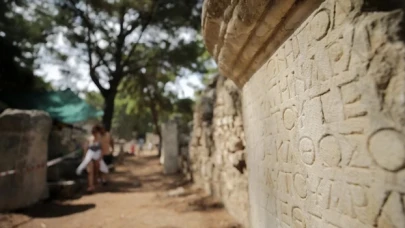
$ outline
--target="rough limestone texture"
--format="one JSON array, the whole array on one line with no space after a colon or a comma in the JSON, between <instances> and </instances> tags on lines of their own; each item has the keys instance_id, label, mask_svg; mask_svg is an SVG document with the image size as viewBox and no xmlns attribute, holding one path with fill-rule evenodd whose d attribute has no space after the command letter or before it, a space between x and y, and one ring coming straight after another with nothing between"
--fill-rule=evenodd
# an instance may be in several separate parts
<instances>
[{"instance_id":1,"label":"rough limestone texture","mask_svg":"<svg viewBox=\"0 0 405 228\"><path fill-rule=\"evenodd\" d=\"M213 113L216 91L215 89L217 80L215 79L203 92L198 103L196 104L193 116L193 127L189 150L191 166L192 176L194 183L198 186L204 189L207 194L212 194L212 161L211 155L215 148L213 140L213 128L212 124L213 120Z\"/></svg>"},{"instance_id":2,"label":"rough limestone texture","mask_svg":"<svg viewBox=\"0 0 405 228\"><path fill-rule=\"evenodd\" d=\"M179 170L179 165L178 161L179 155L179 145L178 134L177 123L174 121L170 121L162 125L161 129L162 137L162 151L163 169L165 174L173 174L178 172Z\"/></svg>"},{"instance_id":3,"label":"rough limestone texture","mask_svg":"<svg viewBox=\"0 0 405 228\"><path fill-rule=\"evenodd\" d=\"M244 133L242 121L242 112L240 92L236 85L230 80L223 77L218 77L204 92L194 114L194 118L192 139L190 145L190 157L194 182L199 186L205 189L206 193L210 194L221 200L230 214L236 218L239 222L247 227L249 225L248 214L248 206L247 175L245 155L245 146Z\"/></svg>"},{"instance_id":4,"label":"rough limestone texture","mask_svg":"<svg viewBox=\"0 0 405 228\"><path fill-rule=\"evenodd\" d=\"M404 1L351 0L326 0L306 18L302 18L302 24L291 32L291 36L285 40L264 64L251 76L243 86L243 113L248 155L249 193L251 224L254 228L280 227L351 228L405 228L405 62ZM230 78L239 78L238 74L231 74ZM230 47L221 52L233 51Z\"/></svg>"},{"instance_id":5,"label":"rough limestone texture","mask_svg":"<svg viewBox=\"0 0 405 228\"><path fill-rule=\"evenodd\" d=\"M202 29L206 46L208 50L217 61L220 73L230 78L240 87L248 80L251 76L271 55L280 45L302 22L303 18L307 17L323 1L320 0L228 0L205 0L203 10Z\"/></svg>"},{"instance_id":6,"label":"rough limestone texture","mask_svg":"<svg viewBox=\"0 0 405 228\"><path fill-rule=\"evenodd\" d=\"M1 155L0 164L0 172L14 169L20 172L10 176L0 177L0 211L4 211L17 209L25 207L35 203L46 196L48 191L46 182L47 176L46 166L49 134L51 127L51 120L48 114L40 111L27 111L6 109L0 116L0 151Z\"/></svg>"},{"instance_id":7,"label":"rough limestone texture","mask_svg":"<svg viewBox=\"0 0 405 228\"><path fill-rule=\"evenodd\" d=\"M75 151L79 150L87 139L87 132L76 129L65 127L59 127L54 125L51 130L48 141L48 161L53 159L58 158ZM80 160L76 159L70 159L68 158L59 163L48 168L47 173L47 178L48 182L52 182L57 181L64 179L73 179L77 178L75 171L77 166L80 164Z\"/></svg>"}]
</instances>

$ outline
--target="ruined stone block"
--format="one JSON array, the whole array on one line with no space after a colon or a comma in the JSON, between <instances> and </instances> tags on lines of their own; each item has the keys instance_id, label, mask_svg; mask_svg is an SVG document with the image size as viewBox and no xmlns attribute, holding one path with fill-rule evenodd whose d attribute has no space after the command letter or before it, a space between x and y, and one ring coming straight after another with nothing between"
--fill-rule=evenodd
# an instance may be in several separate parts
<instances>
[{"instance_id":1,"label":"ruined stone block","mask_svg":"<svg viewBox=\"0 0 405 228\"><path fill-rule=\"evenodd\" d=\"M31 111L15 110L7 109L0 116L0 151L2 159L0 159L0 172L11 170L17 170L16 174L0 177L0 211L7 211L27 207L37 202L47 196L48 192L46 181L47 179L47 172L46 168L48 144L48 138L51 126L51 120L48 114L40 111Z\"/></svg>"},{"instance_id":2,"label":"ruined stone block","mask_svg":"<svg viewBox=\"0 0 405 228\"><path fill-rule=\"evenodd\" d=\"M178 136L177 125L173 120L162 125L161 131L162 133L162 145L163 169L165 174L173 174L179 171L179 165L178 161L179 153L179 141Z\"/></svg>"},{"instance_id":3,"label":"ruined stone block","mask_svg":"<svg viewBox=\"0 0 405 228\"><path fill-rule=\"evenodd\" d=\"M206 0L203 18L203 34L208 49L218 63L219 71L242 88L243 122L246 140L251 226L255 228L280 227L313 227L378 228L405 227L404 181L405 165L405 110L404 105L405 89L405 47L404 24L405 2L397 0L378 1L374 0L314 0L246 1Z\"/></svg>"}]
</instances>

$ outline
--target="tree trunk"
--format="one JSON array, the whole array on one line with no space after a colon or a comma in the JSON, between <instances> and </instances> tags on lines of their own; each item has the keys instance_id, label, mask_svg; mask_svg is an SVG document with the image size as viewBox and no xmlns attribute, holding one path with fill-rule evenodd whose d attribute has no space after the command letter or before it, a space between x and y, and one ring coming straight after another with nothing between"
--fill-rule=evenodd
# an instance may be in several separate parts
<instances>
[{"instance_id":1,"label":"tree trunk","mask_svg":"<svg viewBox=\"0 0 405 228\"><path fill-rule=\"evenodd\" d=\"M111 129L112 121L114 113L115 101L116 92L108 91L104 97L105 106L104 107L104 114L102 120L104 126L107 131L110 131Z\"/></svg>"}]
</instances>

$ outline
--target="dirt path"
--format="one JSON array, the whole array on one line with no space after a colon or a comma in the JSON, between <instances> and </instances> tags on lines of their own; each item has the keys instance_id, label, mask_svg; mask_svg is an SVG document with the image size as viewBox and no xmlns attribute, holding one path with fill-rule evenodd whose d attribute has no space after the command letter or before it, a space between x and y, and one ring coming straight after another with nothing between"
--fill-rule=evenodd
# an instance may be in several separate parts
<instances>
[{"instance_id":1,"label":"dirt path","mask_svg":"<svg viewBox=\"0 0 405 228\"><path fill-rule=\"evenodd\" d=\"M220 205L196 190L189 186L184 186L185 192L180 196L173 197L168 195L168 191L184 184L180 176L163 176L162 168L156 158L149 156L141 157L127 157L111 176L111 184L102 188L96 194L83 196L77 199L60 202L54 202L42 203L18 213L0 216L0 227L37 228L77 228L81 227L90 228L94 227L121 228L224 228L239 227ZM141 187L137 186L140 181Z\"/></svg>"}]
</instances>

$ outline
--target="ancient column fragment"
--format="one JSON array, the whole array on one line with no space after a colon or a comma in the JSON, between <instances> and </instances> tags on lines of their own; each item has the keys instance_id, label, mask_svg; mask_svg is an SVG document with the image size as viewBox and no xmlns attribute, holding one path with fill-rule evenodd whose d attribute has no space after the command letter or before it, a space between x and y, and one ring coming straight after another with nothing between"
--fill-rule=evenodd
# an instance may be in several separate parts
<instances>
[{"instance_id":1,"label":"ancient column fragment","mask_svg":"<svg viewBox=\"0 0 405 228\"><path fill-rule=\"evenodd\" d=\"M218 63L219 70L242 88L244 122L248 159L250 219L253 228L280 227L315 227L368 228L405 227L405 37L404 22L405 2L400 0L333 0L317 1L313 0L247 1L206 0L204 4L203 33L207 47Z\"/></svg>"},{"instance_id":2,"label":"ancient column fragment","mask_svg":"<svg viewBox=\"0 0 405 228\"><path fill-rule=\"evenodd\" d=\"M173 174L179 171L179 167L178 160L179 154L178 131L176 122L172 121L170 121L164 124L163 124L161 129L162 135L162 149L163 163L164 173L167 174Z\"/></svg>"}]
</instances>

